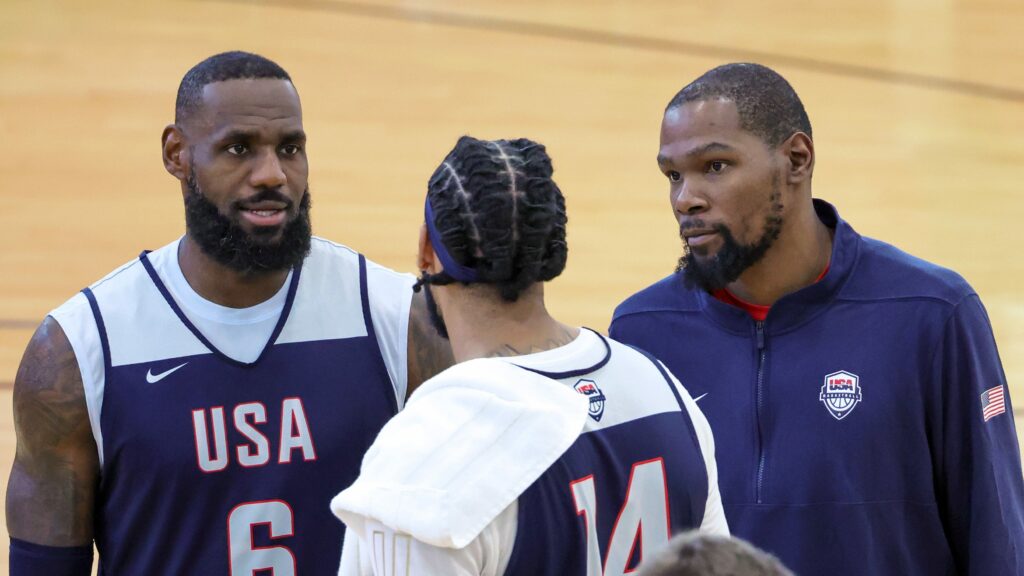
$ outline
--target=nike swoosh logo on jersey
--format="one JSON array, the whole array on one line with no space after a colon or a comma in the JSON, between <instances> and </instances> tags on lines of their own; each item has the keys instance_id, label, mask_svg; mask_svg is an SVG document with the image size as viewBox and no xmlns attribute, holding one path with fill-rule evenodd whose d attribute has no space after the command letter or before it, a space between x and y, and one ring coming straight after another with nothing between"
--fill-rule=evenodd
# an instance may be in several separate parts
<instances>
[{"instance_id":1,"label":"nike swoosh logo on jersey","mask_svg":"<svg viewBox=\"0 0 1024 576\"><path fill-rule=\"evenodd\" d=\"M182 364L158 374L153 374L151 369L147 371L146 377L146 381L151 384L158 382L186 365L188 362Z\"/></svg>"},{"instance_id":2,"label":"nike swoosh logo on jersey","mask_svg":"<svg viewBox=\"0 0 1024 576\"><path fill-rule=\"evenodd\" d=\"M694 399L694 403L698 402L708 394L709 393L705 393L701 395L695 398Z\"/></svg>"}]
</instances>

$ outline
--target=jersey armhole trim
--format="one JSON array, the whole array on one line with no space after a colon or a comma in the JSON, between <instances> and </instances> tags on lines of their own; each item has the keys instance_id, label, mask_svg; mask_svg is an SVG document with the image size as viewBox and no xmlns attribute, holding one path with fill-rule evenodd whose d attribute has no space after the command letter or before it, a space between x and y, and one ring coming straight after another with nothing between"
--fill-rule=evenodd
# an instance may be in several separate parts
<instances>
[{"instance_id":1,"label":"jersey armhole trim","mask_svg":"<svg viewBox=\"0 0 1024 576\"><path fill-rule=\"evenodd\" d=\"M629 344L625 344L649 360L659 372L672 392L681 410L686 414L686 407L681 397L672 380L660 362L649 353L641 349Z\"/></svg>"},{"instance_id":2,"label":"jersey armhole trim","mask_svg":"<svg viewBox=\"0 0 1024 576\"><path fill-rule=\"evenodd\" d=\"M100 340L103 357L103 373L104 389L107 376L111 373L112 369L111 355L104 320L93 291L88 287L81 290L88 302L93 315ZM84 389L91 428L97 447L97 453L100 466L100 477L102 483L104 475L105 455L101 418L101 409L93 406L89 399L94 392L88 389ZM85 374L80 374L83 381L83 388L85 388ZM96 413L94 417L93 413L94 409ZM79 367L80 373L83 368Z\"/></svg>"},{"instance_id":3,"label":"jersey armhole trim","mask_svg":"<svg viewBox=\"0 0 1024 576\"><path fill-rule=\"evenodd\" d=\"M679 404L682 415L687 425L689 435L691 440L703 458L703 449L697 435L695 425L683 400L674 382L661 362L645 351L626 344L648 359L658 370ZM710 479L705 466L705 483L706 491L704 500L706 508L707 502L707 498L710 493ZM702 510L698 516L703 518L705 511Z\"/></svg>"},{"instance_id":4,"label":"jersey armhole trim","mask_svg":"<svg viewBox=\"0 0 1024 576\"><path fill-rule=\"evenodd\" d=\"M375 357L378 370L386 381L391 383L393 393L390 397L393 414L397 414L399 410L399 393L397 384L392 378L387 368L373 322L369 297L367 264L365 256L361 252L358 256L359 268L360 295L364 322L368 338L376 351ZM409 342L405 342L406 347Z\"/></svg>"},{"instance_id":5,"label":"jersey armhole trim","mask_svg":"<svg viewBox=\"0 0 1024 576\"><path fill-rule=\"evenodd\" d=\"M112 367L111 354L103 317L94 294L90 288L86 288L81 291L87 299L96 322L100 338L104 361L104 374L108 373Z\"/></svg>"}]
</instances>

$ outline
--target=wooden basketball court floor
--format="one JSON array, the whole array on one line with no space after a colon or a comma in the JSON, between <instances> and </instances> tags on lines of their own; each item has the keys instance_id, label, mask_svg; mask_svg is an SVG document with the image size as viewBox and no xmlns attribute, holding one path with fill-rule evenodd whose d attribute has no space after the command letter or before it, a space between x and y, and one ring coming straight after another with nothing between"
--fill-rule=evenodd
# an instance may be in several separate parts
<instances>
[{"instance_id":1,"label":"wooden basketball court floor","mask_svg":"<svg viewBox=\"0 0 1024 576\"><path fill-rule=\"evenodd\" d=\"M724 0L717 2L654 1L312 0L119 2L0 0L0 201L0 455L9 464L15 450L10 393L20 355L35 326L50 309L143 249L161 247L184 231L179 187L160 164L159 132L172 119L175 87L188 67L210 54L229 49L256 50L288 68L303 99L309 143L315 233L349 244L385 265L412 272L425 183L432 170L461 133L489 138L526 136L547 144L568 203L570 258L566 273L548 286L549 306L563 320L604 330L618 301L671 271L680 249L663 179L655 165L661 110L676 90L705 70L728 61L757 61L773 66L789 79L801 95L813 121L817 153L814 194L833 202L856 229L961 272L981 294L991 317L1013 397L1024 408L1024 241L1019 224L1024 211L1024 49L1018 38L1024 26L1024 4L1018 0L869 0L842 2ZM0 472L0 490L6 487L7 465ZM0 559L6 571L6 546L0 546Z\"/></svg>"}]
</instances>

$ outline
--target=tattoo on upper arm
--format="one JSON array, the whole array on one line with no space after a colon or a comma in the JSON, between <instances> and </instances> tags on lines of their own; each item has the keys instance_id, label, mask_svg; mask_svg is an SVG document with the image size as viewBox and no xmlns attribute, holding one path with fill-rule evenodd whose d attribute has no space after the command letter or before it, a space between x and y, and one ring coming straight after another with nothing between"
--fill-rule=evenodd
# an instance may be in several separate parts
<instances>
[{"instance_id":1,"label":"tattoo on upper arm","mask_svg":"<svg viewBox=\"0 0 1024 576\"><path fill-rule=\"evenodd\" d=\"M423 292L414 294L410 311L408 346L408 387L407 396L411 394L420 384L454 364L454 359L449 341L439 335L431 324Z\"/></svg>"},{"instance_id":2,"label":"tattoo on upper arm","mask_svg":"<svg viewBox=\"0 0 1024 576\"><path fill-rule=\"evenodd\" d=\"M48 317L34 334L21 361L14 385L14 416L17 435L17 448L8 486L6 505L8 528L12 536L45 545L74 546L91 543L94 501L99 469L97 450L89 422L82 380L74 352L57 322Z\"/></svg>"}]
</instances>

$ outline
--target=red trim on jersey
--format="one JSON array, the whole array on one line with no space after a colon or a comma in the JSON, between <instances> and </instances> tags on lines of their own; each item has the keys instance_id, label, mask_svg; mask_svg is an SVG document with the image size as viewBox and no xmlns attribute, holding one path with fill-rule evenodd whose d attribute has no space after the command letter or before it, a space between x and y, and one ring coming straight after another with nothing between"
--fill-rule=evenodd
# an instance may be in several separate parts
<instances>
[{"instance_id":1,"label":"red trim on jersey","mask_svg":"<svg viewBox=\"0 0 1024 576\"><path fill-rule=\"evenodd\" d=\"M712 292L713 296L720 301L739 308L745 311L756 321L765 321L771 306L763 306L744 301L724 288ZM830 261L819 276L815 279L814 284L823 279L830 269Z\"/></svg>"}]
</instances>

